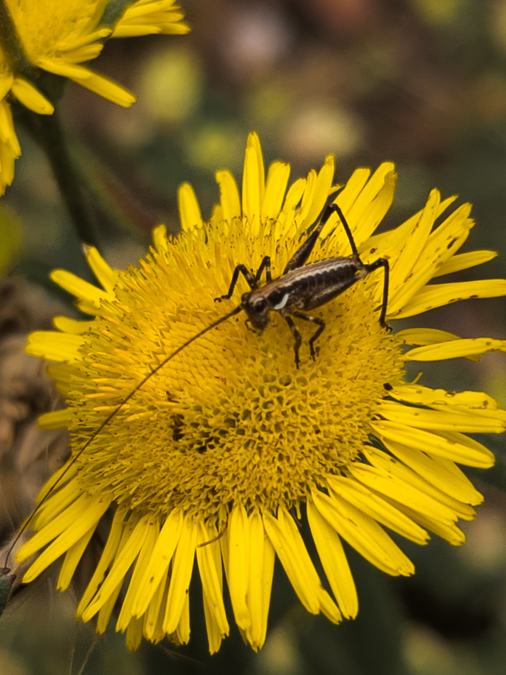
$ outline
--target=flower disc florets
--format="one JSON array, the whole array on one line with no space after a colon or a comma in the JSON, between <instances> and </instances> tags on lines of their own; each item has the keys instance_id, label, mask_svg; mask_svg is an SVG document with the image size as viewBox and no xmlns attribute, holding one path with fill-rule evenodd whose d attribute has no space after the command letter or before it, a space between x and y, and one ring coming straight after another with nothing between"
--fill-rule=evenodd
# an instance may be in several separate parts
<instances>
[{"instance_id":1,"label":"flower disc florets","mask_svg":"<svg viewBox=\"0 0 506 675\"><path fill-rule=\"evenodd\" d=\"M130 508L142 507L164 515L177 507L200 518L216 520L224 505L243 504L249 510L262 505L275 512L279 506L292 507L307 496L313 487L326 485L326 476L338 474L357 457L372 430L369 424L385 391L383 384L401 382L402 361L399 341L379 325L373 290L377 281L372 278L361 282L318 312L326 324L316 360L311 359L307 347L303 348L301 368L295 366L292 334L279 314L272 312L269 326L260 334L246 327L244 313L226 321L183 350L130 400L79 461L83 488L92 493L111 489L114 499ZM92 329L85 335L68 403L74 411L75 449L86 440L78 431L97 428L108 402L121 400L136 381L199 330L240 302L241 287L230 301L218 303L213 300L227 291L236 261L247 260L254 270L265 254L275 261L274 276L278 275L300 244L300 234L294 226L275 236L276 222L260 225L265 235L253 238L246 218L191 229L153 249L139 267L122 274L115 300L104 301ZM328 239L317 255L347 254L335 240ZM306 344L315 327L300 326Z\"/></svg>"}]
</instances>

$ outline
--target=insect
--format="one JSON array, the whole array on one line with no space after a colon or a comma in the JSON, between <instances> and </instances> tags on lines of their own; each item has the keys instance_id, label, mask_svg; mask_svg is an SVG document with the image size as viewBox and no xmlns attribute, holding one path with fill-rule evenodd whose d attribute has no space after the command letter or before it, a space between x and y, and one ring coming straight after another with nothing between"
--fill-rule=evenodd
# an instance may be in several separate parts
<instances>
[{"instance_id":1,"label":"insect","mask_svg":"<svg viewBox=\"0 0 506 675\"><path fill-rule=\"evenodd\" d=\"M293 336L296 368L300 366L300 349L302 338L293 318L297 318L312 323L318 326L309 341L310 354L314 361L316 357L315 343L325 328L325 322L320 318L304 313L330 301L373 271L382 268L384 273L383 297L379 321L383 327L388 328L385 320L388 301L389 267L387 258L380 258L369 264L364 264L361 260L349 226L339 206L334 203L326 205L319 220L311 233L289 261L280 277L272 280L271 269L271 260L269 256L264 257L255 275L251 273L245 265L239 264L235 267L228 292L215 300L221 301L232 297L240 275L244 277L251 290L242 295L240 309L245 312L252 327L261 333L268 325L270 312L275 311L279 312L286 322ZM336 257L305 264L324 226L334 211L338 215L348 238L352 251L352 257ZM264 286L258 286L264 269L267 282Z\"/></svg>"},{"instance_id":2,"label":"insect","mask_svg":"<svg viewBox=\"0 0 506 675\"><path fill-rule=\"evenodd\" d=\"M388 301L389 277L389 263L385 257L368 264L361 261L351 230L340 207L334 203L327 203L308 236L292 257L279 277L272 279L270 257L265 255L254 275L244 264L238 264L233 272L228 292L214 300L220 301L232 298L240 276L244 277L251 289L242 295L240 304L202 329L165 357L140 380L125 397L106 417L74 455L63 472L24 522L7 554L6 564L14 545L45 501L63 479L71 467L101 432L148 381L182 351L205 334L242 311L247 315L247 324L260 333L268 326L270 313L276 311L282 315L294 338L295 366L300 368L300 350L302 338L294 319L310 322L317 327L309 341L311 359L316 359L316 342L325 329L325 322L320 318L306 312L326 304L375 270L384 269L383 294L379 320L380 324L387 330L386 316ZM347 236L353 254L348 257L334 257L306 264L323 228L333 213L338 215ZM265 271L266 282L260 286L260 280Z\"/></svg>"}]
</instances>

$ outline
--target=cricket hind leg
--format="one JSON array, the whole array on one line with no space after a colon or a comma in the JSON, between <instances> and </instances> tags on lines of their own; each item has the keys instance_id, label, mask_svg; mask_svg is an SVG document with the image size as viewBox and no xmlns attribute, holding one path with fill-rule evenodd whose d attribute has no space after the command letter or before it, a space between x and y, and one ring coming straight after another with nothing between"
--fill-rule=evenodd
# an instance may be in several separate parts
<instances>
[{"instance_id":1,"label":"cricket hind leg","mask_svg":"<svg viewBox=\"0 0 506 675\"><path fill-rule=\"evenodd\" d=\"M381 326L390 331L390 328L386 322L386 315L388 306L389 286L389 281L390 271L388 259L384 258L380 258L372 263L364 264L361 259L354 239L346 219L340 207L336 204L330 204L329 209L337 214L342 224L347 236L352 252L352 256L363 270L368 274L378 269L383 268L384 272L384 279L381 310L379 320Z\"/></svg>"},{"instance_id":2,"label":"cricket hind leg","mask_svg":"<svg viewBox=\"0 0 506 675\"><path fill-rule=\"evenodd\" d=\"M388 258L380 258L379 259L369 264L364 265L364 269L369 273L381 268L383 268L384 276L382 300L379 322L382 327L388 330L392 330L386 321L386 315L388 306L389 288L389 283L390 271Z\"/></svg>"},{"instance_id":3,"label":"cricket hind leg","mask_svg":"<svg viewBox=\"0 0 506 675\"><path fill-rule=\"evenodd\" d=\"M323 228L334 211L332 202L340 190L335 190L329 197L322 210L320 215L311 226L308 230L309 233L307 238L291 258L285 268L282 274L286 274L288 271L302 267L306 262L312 251Z\"/></svg>"}]
</instances>

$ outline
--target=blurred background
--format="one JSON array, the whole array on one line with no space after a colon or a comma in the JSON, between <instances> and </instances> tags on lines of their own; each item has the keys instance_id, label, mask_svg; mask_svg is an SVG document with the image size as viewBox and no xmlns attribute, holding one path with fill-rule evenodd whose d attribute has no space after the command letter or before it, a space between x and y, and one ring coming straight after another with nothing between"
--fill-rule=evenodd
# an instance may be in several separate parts
<instances>
[{"instance_id":1,"label":"blurred background","mask_svg":"<svg viewBox=\"0 0 506 675\"><path fill-rule=\"evenodd\" d=\"M152 225L163 222L177 232L176 189L183 180L193 183L206 216L218 196L213 171L227 166L240 176L246 133L253 128L259 132L267 161L280 158L292 163L294 177L320 165L326 153L336 154L338 179L345 180L354 168L393 159L399 168L399 188L387 225L395 225L422 206L431 187L473 203L477 224L465 247L500 250L504 256L465 274L465 279L504 276L506 244L506 0L215 0L209 2L182 0L193 32L182 38L151 37L109 42L95 67L134 90L139 100L131 110L122 109L70 83L59 107L74 155L95 194L97 237L110 262L122 267L143 254ZM270 639L259 656L243 646L235 628L216 657L208 657L196 598L191 647L180 649L146 645L136 654L126 652L122 635L95 636L91 627L73 622L75 600L69 593L59 597L49 579L19 594L8 606L0 624L0 672L6 675L70 673L271 673L297 675L308 673L415 675L493 675L505 672L506 564L504 440L490 436L484 441L504 458L488 473L468 472L487 498L476 521L464 525L469 540L460 550L435 540L423 549L402 544L416 563L417 573L411 580L389 579L350 554L362 605L357 621L337 627L303 612L280 574L273 600ZM21 460L4 462L3 535L36 489L42 473L50 471L63 453L64 440L53 438L53 454L47 458L47 438L32 428L21 429L52 397L41 370L21 354L25 331L48 326L55 311L73 312L68 300L49 284L48 272L58 266L90 278L81 256L80 241L63 206L46 159L28 135L20 133L23 153L16 165L16 179L0 206L0 222L6 223L13 251L8 262L0 258L0 272L4 276L0 301L0 449L19 442ZM488 354L475 364L464 359L424 369L426 384L451 389L485 389L506 407L506 360L503 354ZM470 301L427 314L417 325L436 326L464 336L506 336L505 300ZM5 384L10 376L19 381L30 367L34 373L27 388L13 394ZM19 486L19 470L32 478ZM35 440L39 453L25 451Z\"/></svg>"}]
</instances>

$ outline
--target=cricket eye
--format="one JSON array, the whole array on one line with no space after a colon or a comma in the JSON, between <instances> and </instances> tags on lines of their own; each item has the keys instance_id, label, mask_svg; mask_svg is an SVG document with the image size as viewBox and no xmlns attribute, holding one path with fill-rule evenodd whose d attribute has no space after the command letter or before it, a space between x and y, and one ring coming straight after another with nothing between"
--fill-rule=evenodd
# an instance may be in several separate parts
<instances>
[{"instance_id":1,"label":"cricket eye","mask_svg":"<svg viewBox=\"0 0 506 675\"><path fill-rule=\"evenodd\" d=\"M253 303L252 304L252 308L257 312L263 312L267 307L267 302L265 298L261 296L259 297L254 299Z\"/></svg>"}]
</instances>

